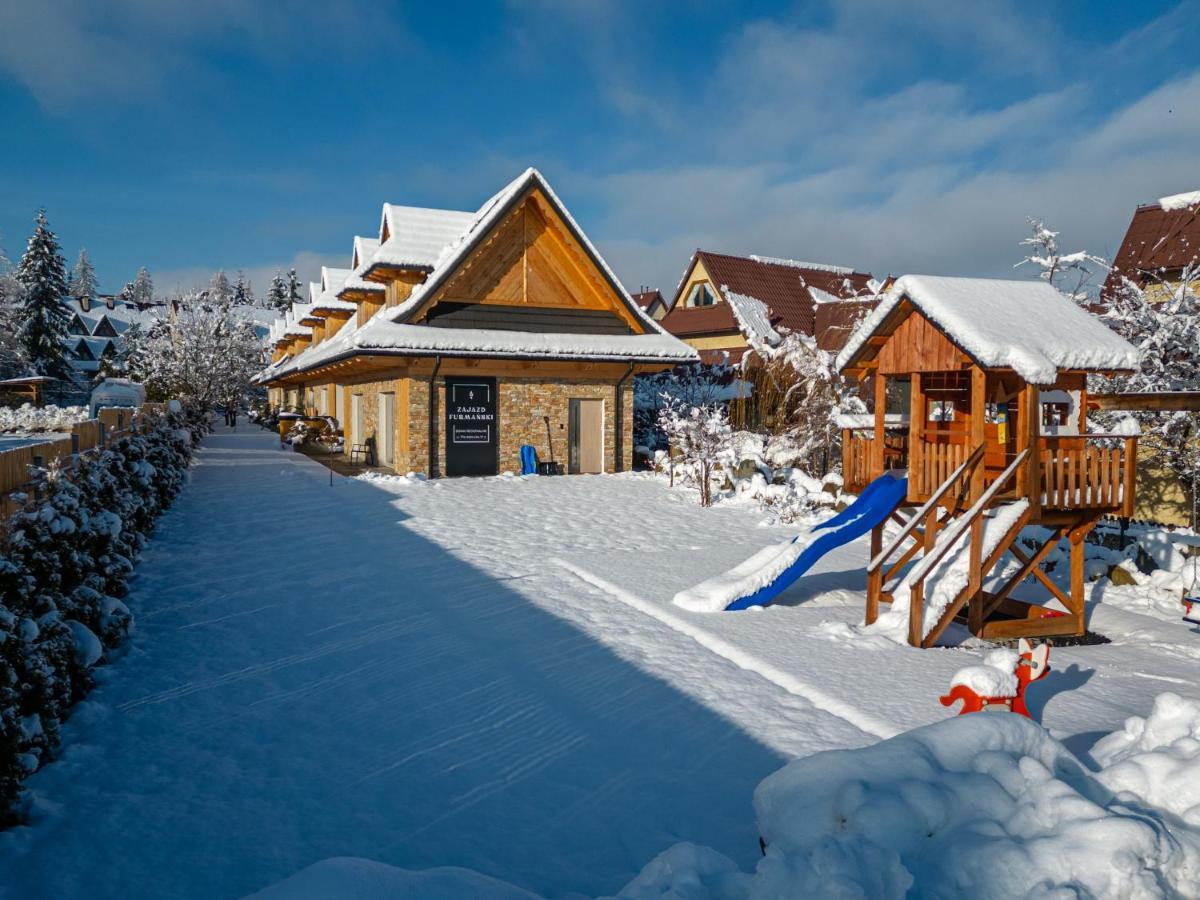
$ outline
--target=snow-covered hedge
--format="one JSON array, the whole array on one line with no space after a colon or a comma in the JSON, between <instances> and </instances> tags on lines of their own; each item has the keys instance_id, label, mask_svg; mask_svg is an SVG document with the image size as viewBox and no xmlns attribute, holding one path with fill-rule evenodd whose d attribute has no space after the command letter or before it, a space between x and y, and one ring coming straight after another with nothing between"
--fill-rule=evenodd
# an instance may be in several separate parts
<instances>
[{"instance_id":1,"label":"snow-covered hedge","mask_svg":"<svg viewBox=\"0 0 1200 900\"><path fill-rule=\"evenodd\" d=\"M72 425L85 421L90 417L87 406L70 406L66 407L48 406L37 408L27 403L18 408L0 407L0 433L34 433L60 431L70 431Z\"/></svg>"},{"instance_id":2,"label":"snow-covered hedge","mask_svg":"<svg viewBox=\"0 0 1200 900\"><path fill-rule=\"evenodd\" d=\"M7 523L7 532L0 540L0 822L16 814L21 780L44 763L58 745L60 726L72 705L85 695L92 685L91 669L126 639L131 623L130 612L122 601L133 564L157 518L181 490L193 448L204 427L175 414L152 431L122 439L97 457L80 457L72 468L45 471L44 500L31 501Z\"/></svg>"}]
</instances>

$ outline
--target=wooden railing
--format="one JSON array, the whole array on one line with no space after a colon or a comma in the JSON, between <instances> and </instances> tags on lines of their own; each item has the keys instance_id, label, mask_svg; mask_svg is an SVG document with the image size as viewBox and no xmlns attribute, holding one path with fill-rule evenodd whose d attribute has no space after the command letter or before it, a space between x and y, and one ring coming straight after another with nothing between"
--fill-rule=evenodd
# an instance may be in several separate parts
<instances>
[{"instance_id":1,"label":"wooden railing","mask_svg":"<svg viewBox=\"0 0 1200 900\"><path fill-rule=\"evenodd\" d=\"M1092 434L1062 438L1044 437L1040 441L1041 502L1044 507L1059 510L1090 509L1119 510L1121 515L1132 515L1136 499L1136 476L1137 438L1130 436ZM1102 439L1106 444L1096 445L1088 442Z\"/></svg>"},{"instance_id":2,"label":"wooden railing","mask_svg":"<svg viewBox=\"0 0 1200 900\"><path fill-rule=\"evenodd\" d=\"M990 484L971 508L947 527L934 547L921 558L907 577L910 586L909 641L913 646L924 647L932 645L966 603L979 597L983 579L998 560L1011 540L1002 541L985 561L982 556L983 515L1005 484L1015 476L1020 466L1030 454L1028 449L1020 452L999 477ZM925 613L924 604L925 582L931 572L968 532L970 542L967 584L947 607L928 634L924 627ZM976 633L982 628L983 607L976 601L970 615L972 631ZM1027 508L1025 514L1011 529L1009 537L1015 536L1028 520L1029 512Z\"/></svg>"},{"instance_id":3,"label":"wooden railing","mask_svg":"<svg viewBox=\"0 0 1200 900\"><path fill-rule=\"evenodd\" d=\"M910 486L910 497L921 498L929 496L938 486L943 484L967 459L972 452L965 442L941 442L921 441L918 451L913 453L909 468Z\"/></svg>"},{"instance_id":4,"label":"wooden railing","mask_svg":"<svg viewBox=\"0 0 1200 900\"><path fill-rule=\"evenodd\" d=\"M856 493L865 487L874 477L873 465L874 437L871 433L853 429L843 429L842 438L843 484L846 491ZM908 464L908 436L906 432L887 430L884 440L883 466L885 470L904 469Z\"/></svg>"}]
</instances>

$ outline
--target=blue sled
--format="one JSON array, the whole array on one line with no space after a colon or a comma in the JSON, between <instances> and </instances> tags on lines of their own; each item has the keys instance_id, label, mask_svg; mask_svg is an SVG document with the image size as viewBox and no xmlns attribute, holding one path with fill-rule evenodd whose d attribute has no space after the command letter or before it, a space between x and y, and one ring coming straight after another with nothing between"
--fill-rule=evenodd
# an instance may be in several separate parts
<instances>
[{"instance_id":1,"label":"blue sled","mask_svg":"<svg viewBox=\"0 0 1200 900\"><path fill-rule=\"evenodd\" d=\"M886 520L903 502L907 494L907 480L887 473L870 483L851 506L811 530L810 535L820 532L795 561L773 581L750 594L731 602L725 610L732 611L768 605L803 575L822 557L831 550L855 540Z\"/></svg>"}]
</instances>

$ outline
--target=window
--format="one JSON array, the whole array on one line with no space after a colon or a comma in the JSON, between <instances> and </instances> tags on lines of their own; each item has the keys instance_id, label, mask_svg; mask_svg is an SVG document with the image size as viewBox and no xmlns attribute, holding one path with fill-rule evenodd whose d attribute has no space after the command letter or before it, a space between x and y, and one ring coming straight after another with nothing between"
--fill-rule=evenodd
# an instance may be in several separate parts
<instances>
[{"instance_id":1,"label":"window","mask_svg":"<svg viewBox=\"0 0 1200 900\"><path fill-rule=\"evenodd\" d=\"M1074 436L1079 434L1079 414L1081 395L1080 391L1049 390L1041 392L1041 431L1042 435Z\"/></svg>"},{"instance_id":2,"label":"window","mask_svg":"<svg viewBox=\"0 0 1200 900\"><path fill-rule=\"evenodd\" d=\"M935 422L951 422L955 420L955 404L953 400L937 399L932 399L928 401L928 421Z\"/></svg>"},{"instance_id":3,"label":"window","mask_svg":"<svg viewBox=\"0 0 1200 900\"><path fill-rule=\"evenodd\" d=\"M715 294L710 286L706 283L702 282L694 285L687 298L685 305L690 308L695 307L702 307L714 305L717 301Z\"/></svg>"}]
</instances>

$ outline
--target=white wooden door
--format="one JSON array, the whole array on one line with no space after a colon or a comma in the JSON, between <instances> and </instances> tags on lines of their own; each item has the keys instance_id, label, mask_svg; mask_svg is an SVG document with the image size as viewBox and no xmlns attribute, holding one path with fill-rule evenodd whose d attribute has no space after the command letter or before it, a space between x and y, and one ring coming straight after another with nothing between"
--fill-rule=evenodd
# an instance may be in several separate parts
<instances>
[{"instance_id":1,"label":"white wooden door","mask_svg":"<svg viewBox=\"0 0 1200 900\"><path fill-rule=\"evenodd\" d=\"M358 394L351 395L351 446L356 445L363 444L365 436L363 428L362 409L362 395Z\"/></svg>"},{"instance_id":2,"label":"white wooden door","mask_svg":"<svg viewBox=\"0 0 1200 900\"><path fill-rule=\"evenodd\" d=\"M377 434L377 440L379 460L381 465L390 466L394 464L395 397L394 393L380 393L378 399L379 404Z\"/></svg>"}]
</instances>

